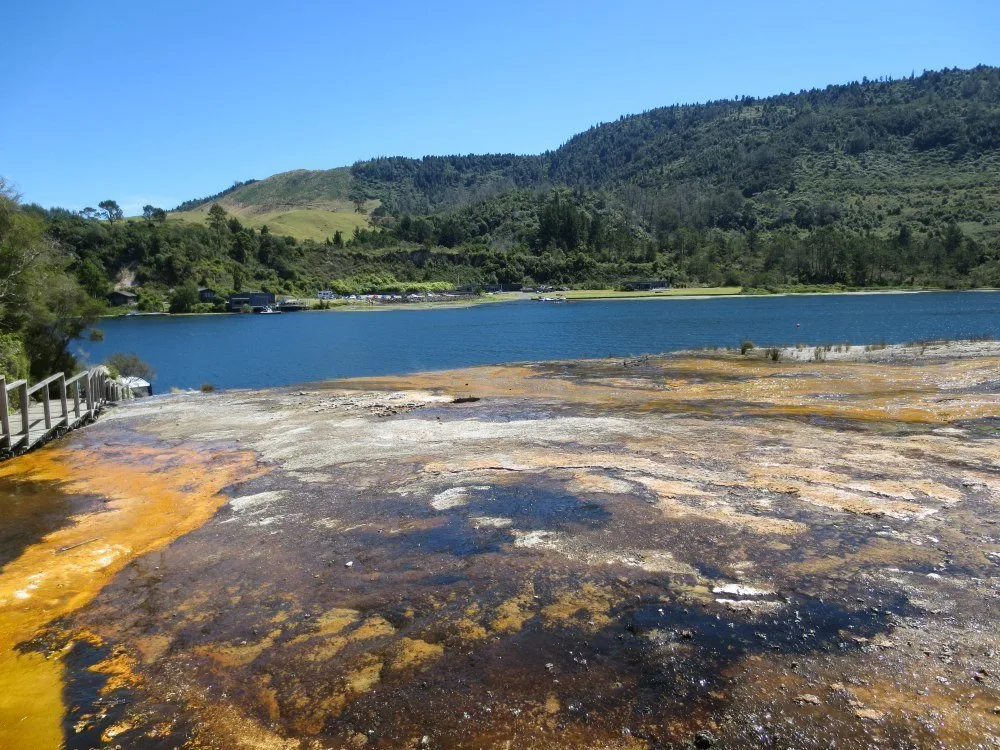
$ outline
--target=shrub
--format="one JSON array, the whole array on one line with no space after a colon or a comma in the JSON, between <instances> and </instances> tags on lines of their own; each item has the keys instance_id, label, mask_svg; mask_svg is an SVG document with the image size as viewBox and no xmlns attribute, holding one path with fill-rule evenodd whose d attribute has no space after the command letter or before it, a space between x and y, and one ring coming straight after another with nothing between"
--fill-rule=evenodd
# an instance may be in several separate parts
<instances>
[{"instance_id":1,"label":"shrub","mask_svg":"<svg viewBox=\"0 0 1000 750\"><path fill-rule=\"evenodd\" d=\"M144 312L163 312L164 300L162 295L155 290L143 289L138 290L137 309Z\"/></svg>"},{"instance_id":2,"label":"shrub","mask_svg":"<svg viewBox=\"0 0 1000 750\"><path fill-rule=\"evenodd\" d=\"M747 352L754 349L755 345L753 341L748 339L741 342L740 349L741 355L746 355Z\"/></svg>"},{"instance_id":3,"label":"shrub","mask_svg":"<svg viewBox=\"0 0 1000 750\"><path fill-rule=\"evenodd\" d=\"M12 334L0 334L0 375L6 378L8 382L26 378L29 371L29 360L24 345L20 338Z\"/></svg>"},{"instance_id":4,"label":"shrub","mask_svg":"<svg viewBox=\"0 0 1000 750\"><path fill-rule=\"evenodd\" d=\"M200 391L204 393L208 393L216 391L214 384L208 383L203 383L200 387Z\"/></svg>"},{"instance_id":5,"label":"shrub","mask_svg":"<svg viewBox=\"0 0 1000 750\"><path fill-rule=\"evenodd\" d=\"M781 349L777 347L771 347L766 350L766 356L774 362L778 362L781 356Z\"/></svg>"},{"instance_id":6,"label":"shrub","mask_svg":"<svg viewBox=\"0 0 1000 750\"><path fill-rule=\"evenodd\" d=\"M198 287L192 282L188 282L173 290L170 300L169 309L169 313L186 313L191 312L193 307L199 303Z\"/></svg>"}]
</instances>

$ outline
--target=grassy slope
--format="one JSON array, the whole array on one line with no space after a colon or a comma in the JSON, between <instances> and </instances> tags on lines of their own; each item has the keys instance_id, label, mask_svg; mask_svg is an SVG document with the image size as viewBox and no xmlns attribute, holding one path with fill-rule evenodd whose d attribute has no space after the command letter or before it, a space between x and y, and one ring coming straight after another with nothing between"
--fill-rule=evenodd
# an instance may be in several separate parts
<instances>
[{"instance_id":1,"label":"grassy slope","mask_svg":"<svg viewBox=\"0 0 1000 750\"><path fill-rule=\"evenodd\" d=\"M352 176L348 167L326 170L298 170L277 174L255 183L242 187L226 196L223 202L233 205L251 205L266 209L294 205L304 205L315 202L340 201L347 203Z\"/></svg>"},{"instance_id":2,"label":"grassy slope","mask_svg":"<svg viewBox=\"0 0 1000 750\"><path fill-rule=\"evenodd\" d=\"M241 187L216 201L205 203L194 210L169 213L168 220L205 224L209 207L216 202L244 224L258 229L266 224L273 234L292 236L299 240L310 239L321 241L331 237L338 229L347 239L356 228L367 226L367 215L357 213L354 204L347 198L351 177L348 167L328 170L296 170L276 175L252 184ZM364 208L369 212L378 205L378 201L368 201Z\"/></svg>"},{"instance_id":3,"label":"grassy slope","mask_svg":"<svg viewBox=\"0 0 1000 750\"><path fill-rule=\"evenodd\" d=\"M356 227L367 227L367 216L351 210L332 210L328 208L300 208L282 211L271 211L263 213L254 213L229 206L224 206L229 213L237 217L244 225L259 228L266 225L272 234L292 236L299 240L310 239L321 241L332 237L339 229L345 238L350 237ZM204 224L207 219L207 206L192 211L169 214L168 220Z\"/></svg>"}]
</instances>

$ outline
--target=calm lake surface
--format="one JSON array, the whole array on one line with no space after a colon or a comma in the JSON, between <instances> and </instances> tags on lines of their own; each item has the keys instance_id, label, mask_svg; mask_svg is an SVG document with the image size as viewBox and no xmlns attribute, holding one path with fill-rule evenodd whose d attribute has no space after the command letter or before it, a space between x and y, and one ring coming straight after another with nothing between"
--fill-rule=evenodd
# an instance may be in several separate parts
<instances>
[{"instance_id":1,"label":"calm lake surface","mask_svg":"<svg viewBox=\"0 0 1000 750\"><path fill-rule=\"evenodd\" d=\"M155 390L162 393L170 387L195 388L206 382L221 388L277 386L344 377L382 375L534 360L640 355L707 346L734 347L747 337L759 344L904 342L918 339L953 338L988 335L1000 338L1000 292L938 292L905 294L837 295L634 300L604 300L552 303L524 301L438 309L395 309L364 312L305 312L276 315L224 315L115 318L101 323L105 341L81 343L77 352L94 364L114 352L135 352L156 369Z\"/></svg>"}]
</instances>

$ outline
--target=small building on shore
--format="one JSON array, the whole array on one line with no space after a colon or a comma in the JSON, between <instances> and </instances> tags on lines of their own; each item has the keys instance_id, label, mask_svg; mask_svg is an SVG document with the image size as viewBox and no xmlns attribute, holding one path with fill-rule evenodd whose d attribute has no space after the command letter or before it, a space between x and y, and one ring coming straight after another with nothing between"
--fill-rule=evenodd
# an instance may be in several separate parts
<instances>
[{"instance_id":1,"label":"small building on shore","mask_svg":"<svg viewBox=\"0 0 1000 750\"><path fill-rule=\"evenodd\" d=\"M215 301L216 297L216 293L214 289L203 287L199 287L198 290L199 301L205 303L210 303Z\"/></svg>"},{"instance_id":2,"label":"small building on shore","mask_svg":"<svg viewBox=\"0 0 1000 750\"><path fill-rule=\"evenodd\" d=\"M628 291L648 291L670 289L671 283L666 280L631 280L622 282L622 288Z\"/></svg>"},{"instance_id":3,"label":"small building on shore","mask_svg":"<svg viewBox=\"0 0 1000 750\"><path fill-rule=\"evenodd\" d=\"M271 293L259 292L237 292L229 296L227 306L227 310L234 312L239 312L245 307L249 307L251 310L258 311L264 308L273 306L275 302L275 295Z\"/></svg>"},{"instance_id":4,"label":"small building on shore","mask_svg":"<svg viewBox=\"0 0 1000 750\"><path fill-rule=\"evenodd\" d=\"M137 294L126 291L116 291L109 292L106 297L111 306L115 307L135 305L137 302Z\"/></svg>"}]
</instances>

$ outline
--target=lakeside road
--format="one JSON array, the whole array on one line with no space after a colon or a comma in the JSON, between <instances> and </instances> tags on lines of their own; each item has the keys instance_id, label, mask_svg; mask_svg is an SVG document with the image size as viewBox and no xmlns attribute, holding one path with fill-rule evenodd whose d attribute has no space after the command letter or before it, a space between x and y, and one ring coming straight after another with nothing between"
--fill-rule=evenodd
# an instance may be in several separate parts
<instances>
[{"instance_id":1,"label":"lakeside road","mask_svg":"<svg viewBox=\"0 0 1000 750\"><path fill-rule=\"evenodd\" d=\"M339 299L334 301L326 308L318 307L320 300L309 299L316 307L282 314L298 314L304 312L370 312L392 310L403 310L452 309L508 301L530 299L530 295L519 293L502 293L498 294L486 294L471 298L414 302L396 302L371 304L364 300L351 301ZM139 313L134 316L118 312L106 314L104 318L145 317L155 317L168 315L172 317L214 316L225 315L241 315L246 313L232 312L174 313Z\"/></svg>"},{"instance_id":2,"label":"lakeside road","mask_svg":"<svg viewBox=\"0 0 1000 750\"><path fill-rule=\"evenodd\" d=\"M741 287L702 287L698 288L674 288L650 292L643 291L573 290L555 293L567 300L594 300L633 299L638 300L661 299L684 299L724 297L757 298L792 296L824 296L937 293L951 290L928 288L916 289L906 288L886 289L880 288L848 290L833 289L827 290L787 291L768 293L744 293ZM975 288L961 291L978 292L993 292L998 290L994 288Z\"/></svg>"},{"instance_id":3,"label":"lakeside road","mask_svg":"<svg viewBox=\"0 0 1000 750\"><path fill-rule=\"evenodd\" d=\"M694 287L647 291L623 291L592 289L544 293L530 292L510 292L488 293L471 298L414 302L377 302L373 304L363 300L352 301L336 299L326 309L318 307L320 300L308 299L317 306L300 312L380 312L392 310L458 309L486 304L532 300L545 295L562 297L567 301L602 300L653 300L657 299L678 300L709 298L764 298L794 296L825 296L882 295L933 293L951 291L942 289L878 289L811 291L792 291L768 293L742 293L742 287ZM173 317L240 314L208 312L204 313L171 313ZM975 288L961 291L972 292L995 292L1000 290L993 288ZM121 313L108 313L105 318L127 317ZM140 313L139 317L151 315L150 313ZM168 313L151 313L155 315L164 315Z\"/></svg>"},{"instance_id":4,"label":"lakeside road","mask_svg":"<svg viewBox=\"0 0 1000 750\"><path fill-rule=\"evenodd\" d=\"M723 747L975 747L1000 742L1000 690L991 655L1000 637L995 509L1000 497L999 346L989 341L839 352L840 361L725 354L692 353L635 360L576 360L337 381L285 388L160 396L123 405L93 426L3 466L0 481L66 495L64 515L50 509L54 532L8 518L0 583L0 745L35 744L57 735L69 749L109 743L159 747L433 747L646 748L708 741Z\"/></svg>"},{"instance_id":5,"label":"lakeside road","mask_svg":"<svg viewBox=\"0 0 1000 750\"><path fill-rule=\"evenodd\" d=\"M689 297L739 296L743 287L728 287L671 288L662 290L640 291L594 290L571 290L555 293L569 300L596 299L649 299Z\"/></svg>"}]
</instances>

